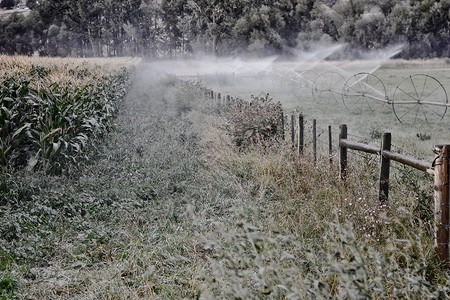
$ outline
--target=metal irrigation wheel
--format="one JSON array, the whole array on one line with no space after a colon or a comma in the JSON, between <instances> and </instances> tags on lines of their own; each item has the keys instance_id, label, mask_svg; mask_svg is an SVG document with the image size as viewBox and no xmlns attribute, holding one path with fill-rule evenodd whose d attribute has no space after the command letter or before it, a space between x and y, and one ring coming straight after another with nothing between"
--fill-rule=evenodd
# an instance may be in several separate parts
<instances>
[{"instance_id":1,"label":"metal irrigation wheel","mask_svg":"<svg viewBox=\"0 0 450 300\"><path fill-rule=\"evenodd\" d=\"M304 99L307 92L311 89L313 85L313 81L318 75L318 73L314 71L310 70L298 71L297 70L290 73L290 75L291 75L289 79L291 89L293 94L300 100Z\"/></svg>"},{"instance_id":2,"label":"metal irrigation wheel","mask_svg":"<svg viewBox=\"0 0 450 300\"><path fill-rule=\"evenodd\" d=\"M401 81L395 90L392 101L394 114L401 123L409 124L413 124L418 121L422 120L428 123L434 123L442 120L446 113L448 105L448 98L447 93L443 85L435 78L431 76L423 74L416 74L408 77Z\"/></svg>"},{"instance_id":3,"label":"metal irrigation wheel","mask_svg":"<svg viewBox=\"0 0 450 300\"><path fill-rule=\"evenodd\" d=\"M360 114L364 112L386 112L385 108L388 102L388 98L386 94L386 88L380 78L370 73L365 73L361 72L354 75L345 82L342 94L342 99L348 111L354 114Z\"/></svg>"},{"instance_id":4,"label":"metal irrigation wheel","mask_svg":"<svg viewBox=\"0 0 450 300\"><path fill-rule=\"evenodd\" d=\"M335 72L324 72L319 75L313 82L312 93L314 101L318 102L326 102L333 98L337 102L341 97L342 87L345 82L344 76L339 73Z\"/></svg>"}]
</instances>

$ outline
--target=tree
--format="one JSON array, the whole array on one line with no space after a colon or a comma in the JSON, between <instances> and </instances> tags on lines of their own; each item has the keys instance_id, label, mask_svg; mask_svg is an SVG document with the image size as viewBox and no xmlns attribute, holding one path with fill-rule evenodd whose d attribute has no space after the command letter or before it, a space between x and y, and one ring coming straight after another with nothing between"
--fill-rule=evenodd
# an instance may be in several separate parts
<instances>
[{"instance_id":1,"label":"tree","mask_svg":"<svg viewBox=\"0 0 450 300\"><path fill-rule=\"evenodd\" d=\"M367 13L357 20L355 24L355 28L353 42L361 47L365 49L380 48L386 46L386 41L387 43L385 32L386 24L386 20L384 16L381 12L373 11Z\"/></svg>"},{"instance_id":2,"label":"tree","mask_svg":"<svg viewBox=\"0 0 450 300\"><path fill-rule=\"evenodd\" d=\"M379 5L378 6L385 17L387 17L392 11L397 4L397 1L395 0L381 0L379 1L375 1L375 5Z\"/></svg>"},{"instance_id":3,"label":"tree","mask_svg":"<svg viewBox=\"0 0 450 300\"><path fill-rule=\"evenodd\" d=\"M285 45L285 41L279 33L283 31L286 24L279 9L263 5L261 7L252 9L248 14L239 19L233 29L234 35L235 38L245 41L246 49L241 49L241 51L259 54L267 54L280 53Z\"/></svg>"},{"instance_id":4,"label":"tree","mask_svg":"<svg viewBox=\"0 0 450 300\"><path fill-rule=\"evenodd\" d=\"M33 48L31 42L31 31L28 25L24 16L20 14L14 13L5 21L0 21L0 53L4 53L12 55L15 54L31 55L33 52Z\"/></svg>"},{"instance_id":5,"label":"tree","mask_svg":"<svg viewBox=\"0 0 450 300\"><path fill-rule=\"evenodd\" d=\"M160 36L161 32L159 15L161 13L159 4L157 0L148 0L146 1L142 1L139 7L139 14L140 18L137 22L137 30L139 37L140 55L147 57L156 57L158 52L159 47L159 43L158 38Z\"/></svg>"},{"instance_id":6,"label":"tree","mask_svg":"<svg viewBox=\"0 0 450 300\"><path fill-rule=\"evenodd\" d=\"M388 17L389 23L390 40L393 42L407 42L407 37L411 28L411 16L409 8L406 6L401 4L397 4L392 10Z\"/></svg>"},{"instance_id":7,"label":"tree","mask_svg":"<svg viewBox=\"0 0 450 300\"><path fill-rule=\"evenodd\" d=\"M14 7L15 5L15 4L14 0L1 0L0 4L0 8L5 8L10 9Z\"/></svg>"},{"instance_id":8,"label":"tree","mask_svg":"<svg viewBox=\"0 0 450 300\"><path fill-rule=\"evenodd\" d=\"M34 8L36 4L36 0L27 0L26 2L26 6L31 9L32 9Z\"/></svg>"},{"instance_id":9,"label":"tree","mask_svg":"<svg viewBox=\"0 0 450 300\"><path fill-rule=\"evenodd\" d=\"M450 36L449 31L449 16L448 14L450 7L449 1L443 1L426 0L414 3L411 18L411 30L409 31L407 36L410 49L410 55L413 57L433 57L437 56L442 57L444 53L448 53L448 41Z\"/></svg>"},{"instance_id":10,"label":"tree","mask_svg":"<svg viewBox=\"0 0 450 300\"><path fill-rule=\"evenodd\" d=\"M187 5L187 0L163 0L161 4L161 15L164 26L166 40L166 50L170 56L175 55L177 51L184 52L183 46L184 34L180 25L180 19L183 19Z\"/></svg>"}]
</instances>

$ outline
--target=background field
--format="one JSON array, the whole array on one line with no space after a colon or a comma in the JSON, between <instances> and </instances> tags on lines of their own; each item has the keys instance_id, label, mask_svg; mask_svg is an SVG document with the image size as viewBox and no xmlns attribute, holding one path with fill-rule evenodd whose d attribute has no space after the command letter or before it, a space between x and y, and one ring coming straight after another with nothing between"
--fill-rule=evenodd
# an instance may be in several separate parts
<instances>
[{"instance_id":1,"label":"background field","mask_svg":"<svg viewBox=\"0 0 450 300\"><path fill-rule=\"evenodd\" d=\"M379 143L378 137L384 132L391 132L393 136L393 145L421 158L432 159L434 155L432 151L434 144L450 143L450 133L447 129L450 124L450 114L446 113L443 119L438 122L439 117L426 121L420 113L414 125L406 119L406 124L398 121L390 104L385 104L371 111L367 109L360 114L353 114L345 107L341 93L345 82L355 74L362 72L368 72L378 77L385 86L386 96L394 100L394 93L398 85L406 78L415 74L425 74L433 77L441 83L447 94L450 89L449 60L423 60L407 61L401 60L373 59L367 60L328 62L321 61L313 62L279 62L269 61L239 62L233 61L221 62L213 67L213 64L199 63L186 66L182 64L172 70L186 78L193 78L203 81L207 86L224 95L249 99L251 95L260 96L270 93L274 100L282 103L286 114L301 112L307 121L312 125L312 119L317 119L318 126L322 131L327 129L328 125L332 126L334 136L338 137L338 128L340 124L348 124L349 134L369 141L375 139L374 144ZM322 93L318 102L313 96L314 83L320 82L323 78L325 82L330 82L329 72L334 72L342 75L343 79L330 83L336 93ZM432 93L436 86L430 81L425 84L425 93ZM381 91L381 87L376 85L376 89ZM405 86L411 87L406 80ZM422 83L416 84L422 88ZM427 116L433 115L428 112ZM208 68L203 67L208 64Z\"/></svg>"},{"instance_id":2,"label":"background field","mask_svg":"<svg viewBox=\"0 0 450 300\"><path fill-rule=\"evenodd\" d=\"M372 116L355 118L347 113L342 104L322 106L312 101L310 95L298 98L272 77L263 74L241 77L219 74L214 71L220 64L206 63L210 71L201 73L197 63L140 63L132 87L114 95L121 98L119 111L114 121L114 129L94 138L95 142L77 166L66 173L51 173L41 169L2 168L0 185L0 297L8 299L172 299L191 298L204 299L223 298L257 299L268 298L316 299L403 298L431 299L449 296L450 278L435 256L433 234L433 189L428 176L424 185L423 175L400 169L392 182L388 205L380 205L378 198L378 161L359 157L352 159L352 169L345 183L338 179L336 165L331 169L326 161L314 167L307 151L302 160L292 160L290 145L276 141L272 148L262 148L255 144L246 151L238 151L226 125L232 122L232 109L218 106L205 96L204 87L212 86L218 91L247 98L269 91L274 98L283 102L286 112L290 113L298 106L306 116L308 129L314 116L320 117L319 126L347 122L351 131L366 120L367 133L376 122ZM187 76L185 70L210 76L198 75L204 84L180 81L169 72ZM245 64L258 69L259 62ZM36 66L45 64L34 59ZM186 68L178 72L174 66ZM69 78L57 76L55 80Z\"/></svg>"}]
</instances>

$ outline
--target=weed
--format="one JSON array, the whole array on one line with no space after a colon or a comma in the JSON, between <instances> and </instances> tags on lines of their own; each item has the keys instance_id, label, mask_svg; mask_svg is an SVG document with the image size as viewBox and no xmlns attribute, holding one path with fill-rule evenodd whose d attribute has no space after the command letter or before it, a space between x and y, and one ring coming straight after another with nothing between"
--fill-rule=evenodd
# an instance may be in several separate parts
<instances>
[{"instance_id":1,"label":"weed","mask_svg":"<svg viewBox=\"0 0 450 300\"><path fill-rule=\"evenodd\" d=\"M284 129L280 128L281 124L282 109L280 103L274 104L268 94L266 97L252 97L252 100L249 102L239 99L233 101L227 116L229 122L226 128L228 132L232 137L232 140L239 150L246 150L254 145L263 146L267 148L271 146L278 141L283 134Z\"/></svg>"},{"instance_id":2,"label":"weed","mask_svg":"<svg viewBox=\"0 0 450 300\"><path fill-rule=\"evenodd\" d=\"M429 140L431 139L431 135L429 134L423 133L425 134L419 133L416 134L416 135L419 140L424 141Z\"/></svg>"},{"instance_id":3,"label":"weed","mask_svg":"<svg viewBox=\"0 0 450 300\"><path fill-rule=\"evenodd\" d=\"M379 130L376 128L371 128L370 133L370 138L373 139L378 140L382 137L383 133Z\"/></svg>"}]
</instances>

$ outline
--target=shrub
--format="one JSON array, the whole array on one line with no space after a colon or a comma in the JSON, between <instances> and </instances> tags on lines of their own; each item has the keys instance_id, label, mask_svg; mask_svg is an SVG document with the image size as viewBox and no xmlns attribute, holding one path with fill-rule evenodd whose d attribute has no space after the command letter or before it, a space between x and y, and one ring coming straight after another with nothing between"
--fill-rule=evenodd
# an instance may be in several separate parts
<instances>
[{"instance_id":1,"label":"shrub","mask_svg":"<svg viewBox=\"0 0 450 300\"><path fill-rule=\"evenodd\" d=\"M283 128L281 128L282 107L280 102L274 104L268 93L265 97L252 97L250 102L240 99L233 99L231 107L226 116L228 123L226 129L231 137L233 143L237 146L240 151L245 150L254 145L260 146L264 148L268 148L278 142L283 132Z\"/></svg>"}]
</instances>

